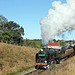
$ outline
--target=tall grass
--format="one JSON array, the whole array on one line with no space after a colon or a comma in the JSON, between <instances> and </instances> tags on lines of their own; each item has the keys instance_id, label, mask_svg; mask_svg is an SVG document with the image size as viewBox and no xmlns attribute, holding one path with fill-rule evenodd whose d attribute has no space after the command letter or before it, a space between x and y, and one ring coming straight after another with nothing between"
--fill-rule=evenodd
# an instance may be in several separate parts
<instances>
[{"instance_id":1,"label":"tall grass","mask_svg":"<svg viewBox=\"0 0 75 75\"><path fill-rule=\"evenodd\" d=\"M21 71L25 68L27 68L35 64L35 56L39 49L38 48L24 47L17 46L3 43L0 43L0 62L2 65L2 71L0 68L0 75L8 73L9 74L16 74L16 73Z\"/></svg>"}]
</instances>

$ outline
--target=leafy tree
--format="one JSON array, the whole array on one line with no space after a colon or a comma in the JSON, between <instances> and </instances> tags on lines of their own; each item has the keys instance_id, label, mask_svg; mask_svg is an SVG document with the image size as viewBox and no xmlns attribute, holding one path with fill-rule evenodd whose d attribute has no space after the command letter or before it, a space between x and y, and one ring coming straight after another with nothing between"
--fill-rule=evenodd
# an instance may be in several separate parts
<instances>
[{"instance_id":1,"label":"leafy tree","mask_svg":"<svg viewBox=\"0 0 75 75\"><path fill-rule=\"evenodd\" d=\"M19 24L18 26L18 24L13 22L14 21L9 21L11 22L6 22L4 25L6 30L7 29L10 31L15 32L20 35L24 35L24 30L22 26L21 28Z\"/></svg>"},{"instance_id":2,"label":"leafy tree","mask_svg":"<svg viewBox=\"0 0 75 75\"><path fill-rule=\"evenodd\" d=\"M6 42L11 43L9 42L17 44L22 45L23 45L24 41L23 42L23 37L22 37L24 34L24 28L23 27L19 27L21 26L13 21L9 21L8 23L8 21L4 16L0 15L0 42L2 40L4 42L8 41Z\"/></svg>"},{"instance_id":3,"label":"leafy tree","mask_svg":"<svg viewBox=\"0 0 75 75\"><path fill-rule=\"evenodd\" d=\"M8 21L7 18L3 17L5 16L0 15L0 22L4 22L4 23Z\"/></svg>"},{"instance_id":4,"label":"leafy tree","mask_svg":"<svg viewBox=\"0 0 75 75\"><path fill-rule=\"evenodd\" d=\"M6 27L4 27L5 29L11 31L9 32L13 34L10 35L10 39L14 41L13 43L20 44L21 43L22 45L23 39L22 35L24 35L24 30L22 26L21 28L19 24L18 26L18 24L13 22L14 21L9 21L11 22L6 22L4 26Z\"/></svg>"},{"instance_id":5,"label":"leafy tree","mask_svg":"<svg viewBox=\"0 0 75 75\"><path fill-rule=\"evenodd\" d=\"M4 28L4 23L8 22L7 18L3 17L5 16L0 15L0 29Z\"/></svg>"}]
</instances>

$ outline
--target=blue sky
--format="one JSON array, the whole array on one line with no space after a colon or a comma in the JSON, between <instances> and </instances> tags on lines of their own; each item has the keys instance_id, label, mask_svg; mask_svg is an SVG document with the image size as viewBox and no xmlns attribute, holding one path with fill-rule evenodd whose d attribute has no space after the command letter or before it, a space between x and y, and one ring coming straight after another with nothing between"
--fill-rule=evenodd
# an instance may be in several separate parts
<instances>
[{"instance_id":1,"label":"blue sky","mask_svg":"<svg viewBox=\"0 0 75 75\"><path fill-rule=\"evenodd\" d=\"M48 15L48 11L51 7L52 9L51 3L54 1L56 0L1 0L0 1L0 15L2 15L8 19L8 21L13 21L17 23L18 24L23 27L25 32L23 33L25 33L24 38L33 39L40 39L41 37L41 32L40 19ZM62 1L62 3L63 3L67 2L65 0L61 0L60 1ZM59 1L59 0L57 0L55 1L58 1Z\"/></svg>"}]
</instances>

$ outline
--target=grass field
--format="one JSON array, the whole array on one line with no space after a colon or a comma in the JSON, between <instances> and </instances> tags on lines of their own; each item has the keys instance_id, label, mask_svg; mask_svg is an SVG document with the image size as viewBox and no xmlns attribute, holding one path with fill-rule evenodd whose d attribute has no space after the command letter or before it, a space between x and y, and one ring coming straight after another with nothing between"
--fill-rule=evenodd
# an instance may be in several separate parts
<instances>
[{"instance_id":1,"label":"grass field","mask_svg":"<svg viewBox=\"0 0 75 75\"><path fill-rule=\"evenodd\" d=\"M40 40L24 40L24 45L32 47L41 48L42 46L42 41Z\"/></svg>"},{"instance_id":2,"label":"grass field","mask_svg":"<svg viewBox=\"0 0 75 75\"><path fill-rule=\"evenodd\" d=\"M1 43L0 44L0 64L2 64L2 71L0 68L0 75L1 75L14 72L19 72L28 68L29 67L33 67L31 66L35 65L35 55L38 51L40 49L28 47L22 47L9 44ZM13 75L15 74L10 74Z\"/></svg>"}]
</instances>

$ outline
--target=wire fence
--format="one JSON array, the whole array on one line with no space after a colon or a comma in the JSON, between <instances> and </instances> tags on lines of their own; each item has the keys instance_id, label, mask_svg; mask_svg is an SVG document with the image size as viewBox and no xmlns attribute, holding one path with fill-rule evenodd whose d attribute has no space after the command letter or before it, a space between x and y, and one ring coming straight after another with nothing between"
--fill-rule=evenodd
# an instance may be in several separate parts
<instances>
[{"instance_id":1,"label":"wire fence","mask_svg":"<svg viewBox=\"0 0 75 75\"><path fill-rule=\"evenodd\" d=\"M34 48L42 48L40 47L36 47L32 46L34 47L25 45L24 44L22 45L14 43L13 43L6 41L1 40L0 43L4 43L17 46L23 47ZM26 43L25 42L25 44L26 44Z\"/></svg>"},{"instance_id":2,"label":"wire fence","mask_svg":"<svg viewBox=\"0 0 75 75\"><path fill-rule=\"evenodd\" d=\"M24 47L24 46L27 47L25 45L21 45L19 44L13 43L6 41L1 40L0 43L4 43L14 45Z\"/></svg>"}]
</instances>

